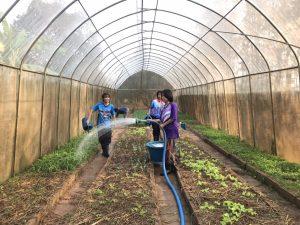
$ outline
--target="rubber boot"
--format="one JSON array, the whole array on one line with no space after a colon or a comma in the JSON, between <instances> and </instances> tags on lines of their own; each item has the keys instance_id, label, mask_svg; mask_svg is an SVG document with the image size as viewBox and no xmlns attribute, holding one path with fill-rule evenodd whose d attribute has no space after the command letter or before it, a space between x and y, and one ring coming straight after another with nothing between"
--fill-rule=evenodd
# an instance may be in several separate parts
<instances>
[{"instance_id":1,"label":"rubber boot","mask_svg":"<svg viewBox=\"0 0 300 225\"><path fill-rule=\"evenodd\" d=\"M102 153L103 156L107 158L109 157L109 145L106 145L102 147L103 152Z\"/></svg>"}]
</instances>

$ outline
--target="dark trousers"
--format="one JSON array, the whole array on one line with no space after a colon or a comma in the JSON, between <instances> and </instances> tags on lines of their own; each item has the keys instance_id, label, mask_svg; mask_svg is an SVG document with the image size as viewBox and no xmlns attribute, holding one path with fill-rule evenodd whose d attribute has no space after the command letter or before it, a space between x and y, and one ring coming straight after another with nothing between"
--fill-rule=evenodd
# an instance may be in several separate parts
<instances>
[{"instance_id":1,"label":"dark trousers","mask_svg":"<svg viewBox=\"0 0 300 225\"><path fill-rule=\"evenodd\" d=\"M100 143L102 148L103 154L108 154L109 152L109 145L111 142L112 134L112 130L110 128L106 128L104 129L99 131L98 133L98 137L99 143Z\"/></svg>"},{"instance_id":2,"label":"dark trousers","mask_svg":"<svg viewBox=\"0 0 300 225\"><path fill-rule=\"evenodd\" d=\"M154 141L159 141L160 137L160 126L156 123L152 122L151 124L152 124L153 133L153 137ZM157 117L153 116L151 116L153 120L154 119L158 119Z\"/></svg>"}]
</instances>

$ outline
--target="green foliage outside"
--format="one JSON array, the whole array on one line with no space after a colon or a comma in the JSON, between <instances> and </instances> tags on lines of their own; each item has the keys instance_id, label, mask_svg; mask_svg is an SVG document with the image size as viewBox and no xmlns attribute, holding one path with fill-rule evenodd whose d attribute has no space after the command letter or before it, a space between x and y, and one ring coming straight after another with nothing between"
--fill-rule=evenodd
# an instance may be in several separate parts
<instances>
[{"instance_id":1,"label":"green foliage outside","mask_svg":"<svg viewBox=\"0 0 300 225\"><path fill-rule=\"evenodd\" d=\"M180 113L179 116L179 120L188 124L196 131L202 134L208 138L217 145L221 147L228 152L237 156L253 166L264 172L272 177L284 187L295 193L298 196L300 196L300 164L292 163L273 155L266 153L261 150L257 148L252 146L244 141L240 140L238 137L230 135L221 130L217 130L205 125L201 125L194 119L190 116L186 114Z\"/></svg>"}]
</instances>

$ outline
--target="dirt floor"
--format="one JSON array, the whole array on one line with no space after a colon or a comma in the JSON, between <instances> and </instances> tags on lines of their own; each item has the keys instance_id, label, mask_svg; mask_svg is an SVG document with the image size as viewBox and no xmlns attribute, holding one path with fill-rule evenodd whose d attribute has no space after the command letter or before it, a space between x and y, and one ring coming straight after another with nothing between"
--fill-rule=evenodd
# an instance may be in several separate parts
<instances>
[{"instance_id":1,"label":"dirt floor","mask_svg":"<svg viewBox=\"0 0 300 225\"><path fill-rule=\"evenodd\" d=\"M158 165L154 167L154 176L156 199L158 207L159 217L161 224L162 225L176 225L180 224L180 222L177 205L173 195L165 180L165 179L161 174L162 170L160 166ZM185 214L185 221L187 225L191 224L190 217L191 217L190 212L184 200L181 196L181 192L176 178L174 174L170 174L169 177L175 188L178 194L181 198L181 201L183 205Z\"/></svg>"},{"instance_id":2,"label":"dirt floor","mask_svg":"<svg viewBox=\"0 0 300 225\"><path fill-rule=\"evenodd\" d=\"M66 207L61 210L60 205L56 206L52 213L48 215L42 224L146 224L158 224L158 214L153 189L153 185L151 177L151 170L152 166L147 160L147 155L145 149L145 128L130 128L122 132L122 137L115 143L113 153L103 168L94 178L90 186L78 195L68 195L71 197L67 201L71 202L72 207Z\"/></svg>"},{"instance_id":3,"label":"dirt floor","mask_svg":"<svg viewBox=\"0 0 300 225\"><path fill-rule=\"evenodd\" d=\"M74 183L71 188L47 214L40 224L64 224L64 218L72 214L75 210L79 200L82 194L86 192L91 185L99 174L103 173L104 167L108 160L101 155L101 148L99 145L99 151L95 158L89 163L84 168L82 172L79 176ZM114 150L114 146L116 142L120 137L121 133L125 130L120 129L114 131L112 135L112 142L110 148L110 154L112 155Z\"/></svg>"},{"instance_id":4,"label":"dirt floor","mask_svg":"<svg viewBox=\"0 0 300 225\"><path fill-rule=\"evenodd\" d=\"M39 224L104 224L171 225L179 224L179 220L176 203L171 192L167 186L163 176L160 176L161 168L150 163L147 151L145 147L146 139L146 129L142 127L131 127L131 128L114 131L111 149L111 156L108 160L99 154L83 167L80 174L56 204L48 210ZM233 224L279 224L291 224L296 225L300 224L300 209L283 199L275 192L249 175L243 170L192 133L188 131L183 131L177 146L182 153L181 160L177 167L181 178L181 182L195 211L195 215L202 224ZM41 205L46 204L57 191L62 187L65 180L70 176L70 172L50 175L53 177L44 177L28 178L26 182L26 176L14 179L2 187L6 189L0 193L6 193L0 198L1 216L0 224L25 224L37 213L41 210ZM186 224L191 224L191 213L184 202L185 208ZM25 204L14 205L10 202L21 202L20 199L13 200L8 193L19 193L10 195L22 199ZM179 191L179 186L173 173L169 177ZM203 162L206 168L200 168ZM30 224L37 224L32 219Z\"/></svg>"}]
</instances>

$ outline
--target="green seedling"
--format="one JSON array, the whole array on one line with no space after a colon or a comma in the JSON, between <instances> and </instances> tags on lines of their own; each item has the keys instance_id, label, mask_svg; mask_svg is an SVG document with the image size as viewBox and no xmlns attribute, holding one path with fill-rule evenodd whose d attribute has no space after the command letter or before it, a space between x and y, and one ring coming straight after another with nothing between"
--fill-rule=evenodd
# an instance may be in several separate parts
<instances>
[{"instance_id":1,"label":"green seedling","mask_svg":"<svg viewBox=\"0 0 300 225\"><path fill-rule=\"evenodd\" d=\"M243 190L242 195L249 198L254 198L255 196L255 194L248 191L244 191Z\"/></svg>"},{"instance_id":2,"label":"green seedling","mask_svg":"<svg viewBox=\"0 0 300 225\"><path fill-rule=\"evenodd\" d=\"M207 203L209 202L203 202L205 203L201 205L200 208L201 209L205 211L211 211L215 210L215 206L212 204Z\"/></svg>"},{"instance_id":3,"label":"green seedling","mask_svg":"<svg viewBox=\"0 0 300 225\"><path fill-rule=\"evenodd\" d=\"M99 189L95 189L93 193L98 196L101 196L105 194L105 192L103 190Z\"/></svg>"},{"instance_id":4,"label":"green seedling","mask_svg":"<svg viewBox=\"0 0 300 225\"><path fill-rule=\"evenodd\" d=\"M221 221L221 225L233 224L234 222L238 222L241 217L245 214L247 214L251 216L255 216L256 214L256 212L251 208L247 208L242 204L231 201L224 201L223 204L223 206L225 206L228 212L224 213L222 216Z\"/></svg>"}]
</instances>

